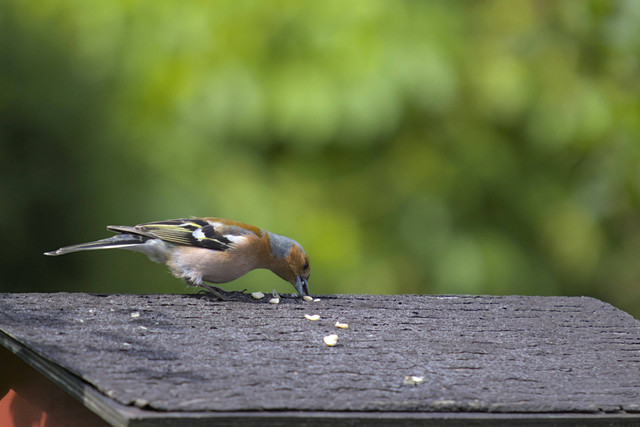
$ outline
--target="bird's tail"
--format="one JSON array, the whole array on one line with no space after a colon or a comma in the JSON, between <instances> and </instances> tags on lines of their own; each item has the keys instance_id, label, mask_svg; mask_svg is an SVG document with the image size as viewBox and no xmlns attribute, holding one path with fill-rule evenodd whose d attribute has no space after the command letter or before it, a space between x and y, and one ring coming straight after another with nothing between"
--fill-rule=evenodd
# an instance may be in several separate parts
<instances>
[{"instance_id":1,"label":"bird's tail","mask_svg":"<svg viewBox=\"0 0 640 427\"><path fill-rule=\"evenodd\" d=\"M125 249L134 249L134 247L144 244L150 238L148 237L134 234L120 234L112 237L96 241L74 245L64 247L54 251L49 252L45 252L45 255L52 256L56 256L74 252L90 250L112 249L116 248Z\"/></svg>"}]
</instances>

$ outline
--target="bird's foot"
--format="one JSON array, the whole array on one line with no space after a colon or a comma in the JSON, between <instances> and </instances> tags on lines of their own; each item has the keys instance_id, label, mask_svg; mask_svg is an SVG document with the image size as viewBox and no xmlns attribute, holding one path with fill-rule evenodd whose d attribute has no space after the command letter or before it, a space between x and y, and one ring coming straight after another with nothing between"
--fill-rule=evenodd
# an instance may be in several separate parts
<instances>
[{"instance_id":1,"label":"bird's foot","mask_svg":"<svg viewBox=\"0 0 640 427\"><path fill-rule=\"evenodd\" d=\"M226 301L231 297L235 295L246 295L247 288L241 291L227 291L218 287L203 283L204 284L198 285L204 288L203 290L207 295L211 295L221 301Z\"/></svg>"}]
</instances>

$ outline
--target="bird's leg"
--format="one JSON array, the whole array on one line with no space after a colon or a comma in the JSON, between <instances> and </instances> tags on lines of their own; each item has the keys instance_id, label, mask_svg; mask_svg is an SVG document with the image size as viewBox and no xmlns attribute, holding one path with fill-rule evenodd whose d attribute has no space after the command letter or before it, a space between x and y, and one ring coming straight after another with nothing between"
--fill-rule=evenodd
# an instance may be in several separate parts
<instances>
[{"instance_id":1,"label":"bird's leg","mask_svg":"<svg viewBox=\"0 0 640 427\"><path fill-rule=\"evenodd\" d=\"M231 296L237 294L246 295L247 288L242 291L227 291L216 286L213 286L206 283L202 282L198 284L190 281L186 281L188 286L201 287L201 291L208 295L214 296L216 298L221 301L226 301L228 296Z\"/></svg>"},{"instance_id":2,"label":"bird's leg","mask_svg":"<svg viewBox=\"0 0 640 427\"><path fill-rule=\"evenodd\" d=\"M227 293L229 293L218 287L212 286L208 284L204 283L202 283L198 286L205 288L205 292L215 297L219 300L221 301L225 301L226 299L223 295Z\"/></svg>"},{"instance_id":3,"label":"bird's leg","mask_svg":"<svg viewBox=\"0 0 640 427\"><path fill-rule=\"evenodd\" d=\"M205 288L205 292L209 293L221 300L227 300L226 296L238 295L236 294L245 295L246 289L239 291L227 291L218 287L214 286L204 283L203 282L200 286Z\"/></svg>"},{"instance_id":4,"label":"bird's leg","mask_svg":"<svg viewBox=\"0 0 640 427\"><path fill-rule=\"evenodd\" d=\"M216 298L221 301L225 301L227 299L222 295L227 292L215 286L209 285L205 283L199 282L201 283L195 283L189 280L185 280L187 286L198 287L205 288L200 290L208 295L214 296Z\"/></svg>"}]
</instances>

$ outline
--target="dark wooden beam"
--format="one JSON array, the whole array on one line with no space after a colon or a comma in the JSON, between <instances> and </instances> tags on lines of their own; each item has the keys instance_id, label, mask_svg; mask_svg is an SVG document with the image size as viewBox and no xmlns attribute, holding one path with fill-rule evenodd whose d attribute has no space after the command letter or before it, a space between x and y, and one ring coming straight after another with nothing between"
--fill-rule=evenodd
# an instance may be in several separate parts
<instances>
[{"instance_id":1,"label":"dark wooden beam","mask_svg":"<svg viewBox=\"0 0 640 427\"><path fill-rule=\"evenodd\" d=\"M640 421L640 321L597 299L576 297L357 295L322 296L320 302L305 302L287 295L278 305L239 296L232 301L219 302L200 295L107 295L59 294L0 294L0 343L63 388L112 425L147 426L226 424L261 425L310 425L351 424L362 420L373 426L424 423L432 425L638 425ZM329 347L323 343L324 335L338 334L338 346ZM413 385L403 382L406 376L422 377L423 381ZM322 316L317 322L305 319L305 314ZM349 329L335 328L335 321L349 324Z\"/></svg>"}]
</instances>

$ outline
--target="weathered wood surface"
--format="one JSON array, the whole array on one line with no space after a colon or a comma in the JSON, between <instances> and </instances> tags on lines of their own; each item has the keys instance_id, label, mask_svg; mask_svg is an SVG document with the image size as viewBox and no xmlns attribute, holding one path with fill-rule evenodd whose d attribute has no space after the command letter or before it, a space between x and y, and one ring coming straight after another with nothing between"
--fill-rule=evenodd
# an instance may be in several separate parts
<instances>
[{"instance_id":1,"label":"weathered wood surface","mask_svg":"<svg viewBox=\"0 0 640 427\"><path fill-rule=\"evenodd\" d=\"M19 354L43 358L44 368L69 372L121 405L129 406L138 415L155 413L150 419L159 419L157 411L197 414L243 411L256 411L281 417L285 414L336 414L339 419L347 411L378 414L381 420L396 413L441 413L528 414L587 414L640 423L640 322L612 306L592 298L569 297L413 296L336 295L310 303L286 296L278 305L239 296L235 301L218 302L200 295L107 295L58 293L54 294L0 294L0 342ZM425 377L422 385L403 385L403 377L410 375ZM340 343L335 347L326 347L323 336L337 333ZM305 319L304 314L319 314L322 318L316 322ZM349 329L336 329L335 321L348 323Z\"/></svg>"}]
</instances>

